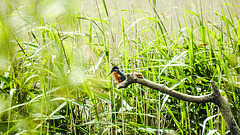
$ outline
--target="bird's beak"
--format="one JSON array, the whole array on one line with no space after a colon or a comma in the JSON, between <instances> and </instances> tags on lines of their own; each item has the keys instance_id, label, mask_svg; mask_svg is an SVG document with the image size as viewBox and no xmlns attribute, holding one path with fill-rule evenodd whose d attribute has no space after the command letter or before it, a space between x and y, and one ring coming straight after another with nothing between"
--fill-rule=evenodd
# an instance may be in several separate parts
<instances>
[{"instance_id":1,"label":"bird's beak","mask_svg":"<svg viewBox=\"0 0 240 135\"><path fill-rule=\"evenodd\" d=\"M110 76L108 75L112 74L113 71L112 71L106 76Z\"/></svg>"}]
</instances>

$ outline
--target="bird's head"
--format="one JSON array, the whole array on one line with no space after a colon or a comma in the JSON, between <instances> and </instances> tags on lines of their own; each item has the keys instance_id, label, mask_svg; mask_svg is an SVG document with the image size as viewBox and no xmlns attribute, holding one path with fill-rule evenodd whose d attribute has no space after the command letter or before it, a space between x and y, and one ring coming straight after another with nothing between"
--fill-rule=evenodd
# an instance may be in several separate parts
<instances>
[{"instance_id":1,"label":"bird's head","mask_svg":"<svg viewBox=\"0 0 240 135\"><path fill-rule=\"evenodd\" d=\"M112 70L111 71L108 75L108 76L112 73L119 70L120 69L116 66L113 66Z\"/></svg>"}]
</instances>

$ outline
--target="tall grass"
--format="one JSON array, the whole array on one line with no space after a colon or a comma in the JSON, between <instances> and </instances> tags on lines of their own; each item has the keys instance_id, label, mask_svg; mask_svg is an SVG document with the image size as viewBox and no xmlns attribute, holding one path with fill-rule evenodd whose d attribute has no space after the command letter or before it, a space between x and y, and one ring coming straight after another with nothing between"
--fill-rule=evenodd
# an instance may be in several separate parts
<instances>
[{"instance_id":1,"label":"tall grass","mask_svg":"<svg viewBox=\"0 0 240 135\"><path fill-rule=\"evenodd\" d=\"M222 94L228 98L236 120L240 125L239 104L239 83L240 79L239 56L240 23L238 16L239 10L238 1L218 1L211 3L205 1L171 2L149 1L88 1L52 1L4 1L1 5L0 38L1 46L0 61L1 81L0 134L45 134L50 133L73 134L161 134L165 133L178 134L192 134L217 133L224 134L229 132L217 107L213 104L196 104L178 100L140 85L134 84L125 89L116 89L116 84L110 76L106 76L113 65L119 66L124 73L135 72L141 72L145 78L165 85L183 93L195 95L204 95L212 92L208 81L213 80L217 82ZM209 4L211 8L205 8Z\"/></svg>"}]
</instances>

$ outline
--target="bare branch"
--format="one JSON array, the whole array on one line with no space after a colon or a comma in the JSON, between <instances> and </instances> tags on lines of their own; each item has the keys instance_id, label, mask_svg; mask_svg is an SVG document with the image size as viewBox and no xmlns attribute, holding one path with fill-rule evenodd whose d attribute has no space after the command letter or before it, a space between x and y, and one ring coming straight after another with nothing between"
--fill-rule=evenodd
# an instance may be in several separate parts
<instances>
[{"instance_id":1,"label":"bare branch","mask_svg":"<svg viewBox=\"0 0 240 135\"><path fill-rule=\"evenodd\" d=\"M240 135L240 130L238 125L237 124L229 106L227 98L224 97L220 94L220 92L214 82L211 82L213 90L213 91L217 91L214 93L219 93L215 97L214 103L217 104L225 121L230 129L230 130L232 134L233 135Z\"/></svg>"},{"instance_id":2,"label":"bare branch","mask_svg":"<svg viewBox=\"0 0 240 135\"><path fill-rule=\"evenodd\" d=\"M187 102L203 103L212 102L216 104L219 108L224 119L230 129L231 133L234 135L240 135L240 130L236 122L234 117L228 104L228 100L224 97L221 94L214 82L211 82L212 87L213 91L210 94L201 96L195 96L181 93L171 89L161 84L159 84L143 78L143 76L139 73L128 73L130 74L126 74L127 79L123 82L119 84L118 84L117 88L119 89L121 88L125 88L129 85L133 83L138 83L153 89L167 94L180 100L189 101Z\"/></svg>"},{"instance_id":3,"label":"bare branch","mask_svg":"<svg viewBox=\"0 0 240 135\"><path fill-rule=\"evenodd\" d=\"M153 82L143 78L138 78L140 77L135 76L135 74L129 73L131 74L126 74L127 79L123 82L118 85L117 88L125 88L132 83L138 83L148 87L159 91L163 93L165 93L169 95L178 99L190 102L200 103L213 102L214 98L214 91L208 95L199 96L195 96L181 93L176 91L169 88L164 85L156 83Z\"/></svg>"}]
</instances>

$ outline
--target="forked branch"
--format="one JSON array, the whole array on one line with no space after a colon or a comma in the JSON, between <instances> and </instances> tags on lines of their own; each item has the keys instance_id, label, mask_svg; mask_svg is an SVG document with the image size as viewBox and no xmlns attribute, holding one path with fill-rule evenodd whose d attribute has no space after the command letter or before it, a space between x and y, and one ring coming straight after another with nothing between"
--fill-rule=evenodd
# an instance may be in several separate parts
<instances>
[{"instance_id":1,"label":"forked branch","mask_svg":"<svg viewBox=\"0 0 240 135\"><path fill-rule=\"evenodd\" d=\"M119 89L121 88L125 88L129 85L133 83L138 83L140 84L167 94L171 96L180 100L191 102L200 103L205 103L212 102L216 104L219 108L224 119L228 126L230 130L233 135L240 135L240 131L239 127L236 122L234 117L228 104L228 100L224 97L221 94L216 85L212 81L211 83L213 90L210 94L201 96L195 96L181 93L171 89L161 84L156 83L146 79L144 79L140 73L128 73L130 74L126 74L127 79L123 82L119 84L118 84L117 88Z\"/></svg>"}]
</instances>

